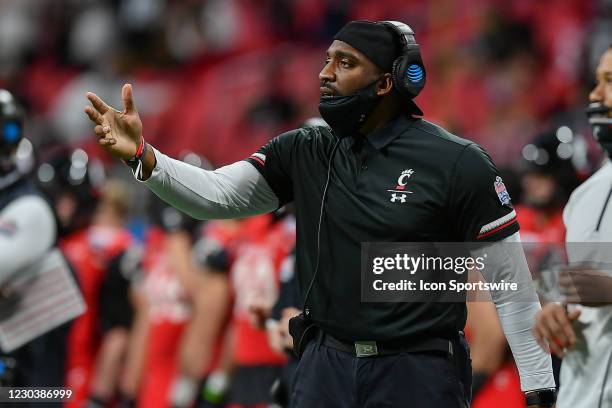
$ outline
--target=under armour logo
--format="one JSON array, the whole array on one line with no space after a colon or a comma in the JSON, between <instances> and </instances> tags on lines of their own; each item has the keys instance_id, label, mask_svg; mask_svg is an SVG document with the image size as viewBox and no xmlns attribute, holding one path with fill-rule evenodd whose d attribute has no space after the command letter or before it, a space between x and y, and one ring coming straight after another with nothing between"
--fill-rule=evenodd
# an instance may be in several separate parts
<instances>
[{"instance_id":1,"label":"under armour logo","mask_svg":"<svg viewBox=\"0 0 612 408\"><path fill-rule=\"evenodd\" d=\"M407 195L402 193L403 194L399 194L393 193L390 199L391 202L395 202L399 200L401 203L405 203Z\"/></svg>"}]
</instances>

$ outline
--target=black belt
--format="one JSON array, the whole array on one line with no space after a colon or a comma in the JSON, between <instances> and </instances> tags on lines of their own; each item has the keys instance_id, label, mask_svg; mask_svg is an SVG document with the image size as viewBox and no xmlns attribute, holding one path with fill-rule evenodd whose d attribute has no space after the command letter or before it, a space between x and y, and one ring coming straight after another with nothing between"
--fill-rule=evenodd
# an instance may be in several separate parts
<instances>
[{"instance_id":1,"label":"black belt","mask_svg":"<svg viewBox=\"0 0 612 408\"><path fill-rule=\"evenodd\" d=\"M453 355L453 343L451 340L442 338L432 338L415 342L402 342L394 341L390 342L386 341L379 342L375 341L359 341L351 342L337 339L319 329L317 341L321 344L331 348L351 354L357 357L369 357L390 355L394 355L406 352L410 353L430 351L441 351Z\"/></svg>"}]
</instances>

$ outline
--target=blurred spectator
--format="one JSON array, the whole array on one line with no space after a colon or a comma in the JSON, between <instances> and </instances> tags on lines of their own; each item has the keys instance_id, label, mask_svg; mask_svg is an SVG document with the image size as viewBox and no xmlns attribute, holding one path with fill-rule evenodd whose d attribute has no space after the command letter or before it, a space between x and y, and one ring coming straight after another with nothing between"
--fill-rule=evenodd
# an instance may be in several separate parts
<instances>
[{"instance_id":1,"label":"blurred spectator","mask_svg":"<svg viewBox=\"0 0 612 408\"><path fill-rule=\"evenodd\" d=\"M458 3L444 0L415 2L358 0L353 2L318 0L296 2L269 0L262 3L243 0L184 2L126 0L107 3L63 1L2 2L0 15L3 20L0 51L0 83L9 81L32 103L36 116L53 126L62 137L75 140L89 136L74 106L84 89L93 89L112 102L103 89L116 89L116 83L130 77L151 86L148 91L139 83L141 107L151 140L164 149L169 145L205 152L218 164L238 159L262 141L254 139L252 147L242 145L244 135L281 131L314 112L303 110L318 98L316 74L324 56L320 46L348 19L400 19L412 24L422 42L430 80L419 101L427 116L483 144L500 164L512 163L520 154L520 147L536 133L535 124L581 100L581 81L588 66L580 63L587 35L591 37L590 65L604 48L609 28L606 0L590 2L563 0L550 7L542 3L521 0L513 2L468 0ZM246 79L262 77L256 93ZM288 87L280 86L278 77L289 76ZM36 129L33 142L38 145L41 131ZM291 41L291 47L275 48L284 41ZM235 118L247 118L239 127ZM279 66L289 67L279 75ZM262 123L275 124L261 128Z\"/></svg>"}]
</instances>

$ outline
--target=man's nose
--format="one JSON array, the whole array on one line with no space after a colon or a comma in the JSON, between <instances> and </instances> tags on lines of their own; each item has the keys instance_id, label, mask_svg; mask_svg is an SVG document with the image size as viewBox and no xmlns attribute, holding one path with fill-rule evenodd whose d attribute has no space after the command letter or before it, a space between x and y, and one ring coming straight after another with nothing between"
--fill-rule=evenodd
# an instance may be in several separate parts
<instances>
[{"instance_id":1,"label":"man's nose","mask_svg":"<svg viewBox=\"0 0 612 408\"><path fill-rule=\"evenodd\" d=\"M319 79L321 83L326 82L334 82L335 80L335 76L333 71L331 62L328 62L323 68L320 72L319 75Z\"/></svg>"},{"instance_id":2,"label":"man's nose","mask_svg":"<svg viewBox=\"0 0 612 408\"><path fill-rule=\"evenodd\" d=\"M603 85L601 84L597 84L590 93L589 96L589 102L599 102L603 101Z\"/></svg>"}]
</instances>

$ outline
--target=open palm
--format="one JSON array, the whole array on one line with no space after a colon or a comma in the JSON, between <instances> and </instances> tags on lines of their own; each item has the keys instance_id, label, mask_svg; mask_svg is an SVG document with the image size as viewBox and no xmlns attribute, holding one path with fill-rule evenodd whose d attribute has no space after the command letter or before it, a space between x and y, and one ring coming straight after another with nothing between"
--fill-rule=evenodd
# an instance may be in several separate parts
<instances>
[{"instance_id":1,"label":"open palm","mask_svg":"<svg viewBox=\"0 0 612 408\"><path fill-rule=\"evenodd\" d=\"M87 97L93 106L87 106L84 110L91 121L95 123L94 132L98 136L100 145L106 150L114 156L124 160L127 160L135 156L138 146L142 139L142 124L133 100L132 89L131 84L125 84L122 89L122 96L124 107L123 111L119 111L111 107L107 104L94 93L88 92Z\"/></svg>"}]
</instances>

